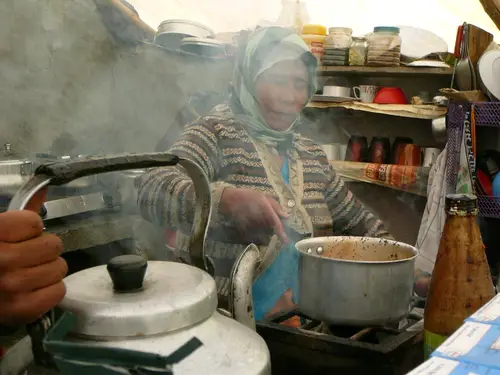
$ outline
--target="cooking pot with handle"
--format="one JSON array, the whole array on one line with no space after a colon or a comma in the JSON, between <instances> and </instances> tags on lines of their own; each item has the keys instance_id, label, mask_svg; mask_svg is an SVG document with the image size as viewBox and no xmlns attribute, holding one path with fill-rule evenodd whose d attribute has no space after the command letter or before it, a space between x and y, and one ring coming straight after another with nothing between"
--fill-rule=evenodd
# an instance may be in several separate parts
<instances>
[{"instance_id":1,"label":"cooking pot with handle","mask_svg":"<svg viewBox=\"0 0 500 375\"><path fill-rule=\"evenodd\" d=\"M334 325L367 326L378 326L397 322L407 316L412 302L415 260L418 252L414 247L400 242L377 238L339 236L337 237L319 237L300 241L295 245L300 254L299 261L299 287L298 304L301 311L309 317Z\"/></svg>"},{"instance_id":2,"label":"cooking pot with handle","mask_svg":"<svg viewBox=\"0 0 500 375\"><path fill-rule=\"evenodd\" d=\"M113 259L106 265L87 269L71 275L65 279L67 294L59 306L64 313L44 339L44 347L52 355L62 375L152 374L198 375L202 374L233 375L270 375L270 354L264 340L256 334L250 295L246 292L251 290L252 273L259 259L257 247L251 245L245 250L234 267L230 312L219 313L217 309L217 293L215 281L205 270L210 271L210 264L203 252L210 212L210 186L202 170L193 162L163 153L155 153L79 159L39 166L30 180L20 188L10 203L9 210L23 209L37 191L49 185L63 185L75 179L95 174L131 169L181 165L193 179L196 197L195 217L190 244L190 262L197 267L185 264L155 261L147 262L137 255L125 255ZM238 318L243 324L231 318Z\"/></svg>"}]
</instances>

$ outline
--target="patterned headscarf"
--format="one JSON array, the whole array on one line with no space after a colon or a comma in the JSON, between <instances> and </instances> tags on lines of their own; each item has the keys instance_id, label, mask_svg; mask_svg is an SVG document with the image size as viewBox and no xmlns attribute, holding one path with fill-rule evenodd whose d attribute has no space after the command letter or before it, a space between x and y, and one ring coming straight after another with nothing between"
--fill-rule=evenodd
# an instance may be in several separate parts
<instances>
[{"instance_id":1,"label":"patterned headscarf","mask_svg":"<svg viewBox=\"0 0 500 375\"><path fill-rule=\"evenodd\" d=\"M242 123L253 136L271 145L294 142L294 128L297 123L298 117L290 127L283 131L277 131L268 126L261 113L255 94L255 83L257 79L263 72L279 62L291 60L302 60L307 68L309 81L309 100L315 94L317 86L316 77L317 61L305 43L297 34L290 30L278 27L270 27L257 30L250 35L245 49L240 52L234 72L232 83L232 104L236 119Z\"/></svg>"}]
</instances>

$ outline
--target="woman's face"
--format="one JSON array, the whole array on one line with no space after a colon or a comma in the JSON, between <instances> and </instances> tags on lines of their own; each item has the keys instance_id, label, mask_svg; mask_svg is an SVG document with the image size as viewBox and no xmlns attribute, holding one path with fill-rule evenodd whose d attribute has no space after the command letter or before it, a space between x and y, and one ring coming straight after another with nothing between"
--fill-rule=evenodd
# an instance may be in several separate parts
<instances>
[{"instance_id":1,"label":"woman's face","mask_svg":"<svg viewBox=\"0 0 500 375\"><path fill-rule=\"evenodd\" d=\"M269 126L276 130L287 130L305 106L309 98L309 91L308 74L305 64L300 60L294 61L285 61L277 63L260 75L256 81L255 88L256 98L263 117Z\"/></svg>"}]
</instances>

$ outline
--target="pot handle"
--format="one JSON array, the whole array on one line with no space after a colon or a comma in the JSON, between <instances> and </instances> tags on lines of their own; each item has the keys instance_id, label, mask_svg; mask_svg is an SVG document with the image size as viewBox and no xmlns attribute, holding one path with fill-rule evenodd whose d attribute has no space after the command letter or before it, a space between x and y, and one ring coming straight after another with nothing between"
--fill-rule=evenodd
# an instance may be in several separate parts
<instances>
[{"instance_id":1,"label":"pot handle","mask_svg":"<svg viewBox=\"0 0 500 375\"><path fill-rule=\"evenodd\" d=\"M191 264L203 270L208 270L204 257L204 245L211 213L211 192L208 180L202 169L195 162L165 153L150 153L146 154L127 154L108 156L89 157L66 161L50 163L39 166L35 171L34 176L29 180L16 192L9 205L8 210L23 210L36 193L46 186L66 184L76 179L96 174L134 169L140 169L180 165L185 169L189 177L193 180L196 198L194 224L189 246Z\"/></svg>"}]
</instances>

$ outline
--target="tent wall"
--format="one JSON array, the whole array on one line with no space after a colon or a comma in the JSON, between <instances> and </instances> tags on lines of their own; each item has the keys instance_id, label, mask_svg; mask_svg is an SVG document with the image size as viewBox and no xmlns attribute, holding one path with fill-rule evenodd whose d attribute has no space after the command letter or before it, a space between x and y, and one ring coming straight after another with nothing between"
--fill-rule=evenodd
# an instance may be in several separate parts
<instances>
[{"instance_id":1,"label":"tent wall","mask_svg":"<svg viewBox=\"0 0 500 375\"><path fill-rule=\"evenodd\" d=\"M131 46L115 44L110 36L94 3L88 0L1 0L0 5L0 104L0 143L11 142L13 148L23 153L43 152L49 150L53 141L64 132L71 133L79 144L76 150L80 153L134 151L151 151L191 92L200 89L225 90L231 69L225 64L164 51L147 45Z\"/></svg>"}]
</instances>

